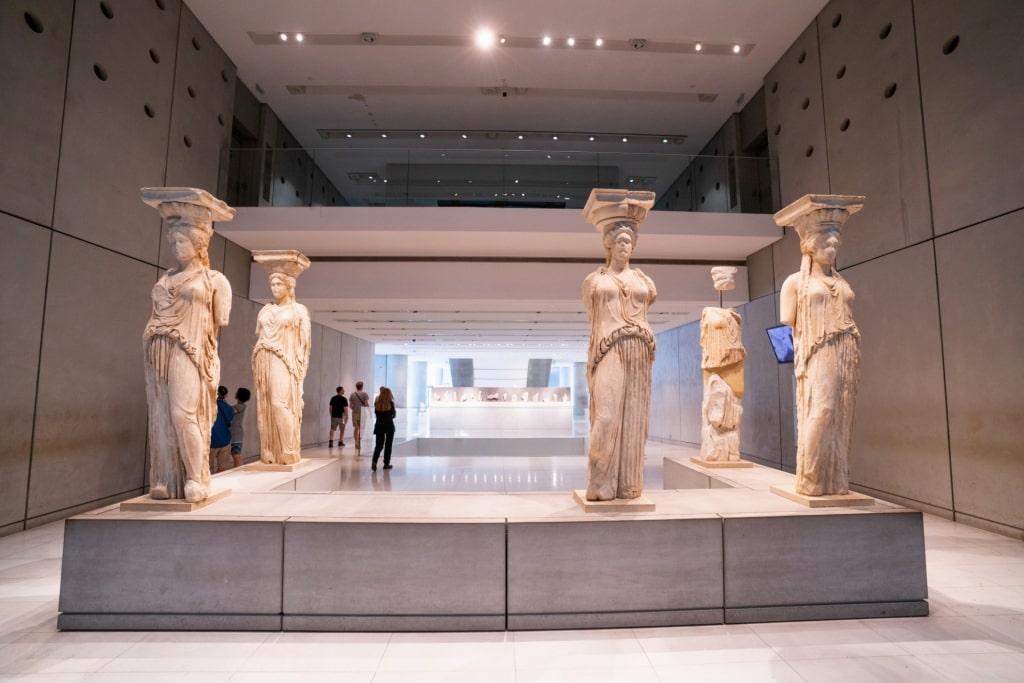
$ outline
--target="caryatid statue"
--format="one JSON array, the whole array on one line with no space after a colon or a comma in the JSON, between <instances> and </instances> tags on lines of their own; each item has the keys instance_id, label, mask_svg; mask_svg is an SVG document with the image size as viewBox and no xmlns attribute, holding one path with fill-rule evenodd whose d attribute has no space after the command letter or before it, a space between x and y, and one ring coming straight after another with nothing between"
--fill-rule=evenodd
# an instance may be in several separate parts
<instances>
[{"instance_id":1,"label":"caryatid statue","mask_svg":"<svg viewBox=\"0 0 1024 683\"><path fill-rule=\"evenodd\" d=\"M796 492L806 496L840 495L849 493L849 454L860 367L860 335L852 316L853 291L835 267L842 228L849 216L863 208L864 196L806 195L774 215L777 225L795 228L799 236L802 255L800 270L785 279L780 295L780 322L793 326L794 348L794 368L797 384L797 417Z\"/></svg>"},{"instance_id":2,"label":"caryatid statue","mask_svg":"<svg viewBox=\"0 0 1024 683\"><path fill-rule=\"evenodd\" d=\"M639 498L643 489L644 450L648 434L652 373L655 350L655 338L646 313L657 297L654 283L639 269L631 267L629 261L637 243L639 226L656 200L653 192L594 188L583 211L588 223L593 224L601 234L607 263L589 275L583 283L583 301L592 326L588 352L587 377L590 396L590 430L586 500L595 501Z\"/></svg>"},{"instance_id":3,"label":"caryatid statue","mask_svg":"<svg viewBox=\"0 0 1024 683\"><path fill-rule=\"evenodd\" d=\"M216 414L216 399L220 376L217 336L219 328L228 324L232 300L231 287L225 276L209 267L208 246L213 234L213 221L231 221L236 211L200 188L157 187L141 189L142 201L158 210L167 228L167 240L176 265L162 275L152 289L152 312L143 334L144 364L149 415L148 442L150 457L150 496L156 500L181 499L197 504L210 496L210 473L209 458L211 430Z\"/></svg>"},{"instance_id":4,"label":"caryatid statue","mask_svg":"<svg viewBox=\"0 0 1024 683\"><path fill-rule=\"evenodd\" d=\"M252 252L254 260L263 265L268 274L271 291L275 301L264 306L258 316L256 331L257 340L252 356L253 380L256 394L258 426L261 446L261 463L274 465L293 465L301 459L301 427L303 407L303 382L308 368L311 342L311 324L308 309L295 301L296 278L311 264L307 257L295 250L264 250Z\"/></svg>"},{"instance_id":5,"label":"caryatid statue","mask_svg":"<svg viewBox=\"0 0 1024 683\"><path fill-rule=\"evenodd\" d=\"M702 405L702 430L701 459L710 462L736 462L740 460L740 425L743 411L742 402L744 387L743 365L745 354L741 331L741 315L733 308L720 307L703 308L700 324L700 340L704 381L704 393ZM734 276L737 271L736 267L721 266L710 269L715 289L720 292L732 290L735 286Z\"/></svg>"}]
</instances>

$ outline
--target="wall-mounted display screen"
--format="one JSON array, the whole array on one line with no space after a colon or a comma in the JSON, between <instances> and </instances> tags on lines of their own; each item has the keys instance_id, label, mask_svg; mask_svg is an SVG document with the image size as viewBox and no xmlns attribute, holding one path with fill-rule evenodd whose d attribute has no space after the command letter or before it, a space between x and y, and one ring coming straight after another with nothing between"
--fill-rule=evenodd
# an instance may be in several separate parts
<instances>
[{"instance_id":1,"label":"wall-mounted display screen","mask_svg":"<svg viewBox=\"0 0 1024 683\"><path fill-rule=\"evenodd\" d=\"M780 326L769 327L766 331L776 358L779 363L789 363L794 361L794 349L792 331L792 327L788 325L778 325Z\"/></svg>"}]
</instances>

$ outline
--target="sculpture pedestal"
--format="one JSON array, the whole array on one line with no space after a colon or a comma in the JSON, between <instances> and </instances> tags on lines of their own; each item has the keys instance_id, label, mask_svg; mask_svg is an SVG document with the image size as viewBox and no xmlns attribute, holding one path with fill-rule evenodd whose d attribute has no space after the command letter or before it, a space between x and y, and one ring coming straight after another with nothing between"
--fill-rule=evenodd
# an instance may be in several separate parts
<instances>
[{"instance_id":1,"label":"sculpture pedestal","mask_svg":"<svg viewBox=\"0 0 1024 683\"><path fill-rule=\"evenodd\" d=\"M586 499L586 492L582 490L573 490L573 498L585 512L653 512L655 508L655 503L647 497L643 495L633 499L618 499L607 501L591 501Z\"/></svg>"},{"instance_id":2,"label":"sculpture pedestal","mask_svg":"<svg viewBox=\"0 0 1024 683\"><path fill-rule=\"evenodd\" d=\"M749 468L753 467L753 463L748 461L741 460L731 461L713 461L695 457L691 457L690 461L702 467L711 468Z\"/></svg>"},{"instance_id":3,"label":"sculpture pedestal","mask_svg":"<svg viewBox=\"0 0 1024 683\"><path fill-rule=\"evenodd\" d=\"M120 504L120 511L125 512L190 512L202 508L226 497L231 494L231 488L213 492L205 499L194 503L181 499L155 499L147 495L142 496L125 501Z\"/></svg>"},{"instance_id":4,"label":"sculpture pedestal","mask_svg":"<svg viewBox=\"0 0 1024 683\"><path fill-rule=\"evenodd\" d=\"M300 459L298 462L290 464L283 464L256 462L245 466L245 471L281 472L291 472L311 464L311 460L307 459Z\"/></svg>"},{"instance_id":5,"label":"sculpture pedestal","mask_svg":"<svg viewBox=\"0 0 1024 683\"><path fill-rule=\"evenodd\" d=\"M809 496L775 486L770 486L770 492L811 508L833 507L868 506L875 504L875 499L869 496L853 492L845 494L816 496Z\"/></svg>"}]
</instances>

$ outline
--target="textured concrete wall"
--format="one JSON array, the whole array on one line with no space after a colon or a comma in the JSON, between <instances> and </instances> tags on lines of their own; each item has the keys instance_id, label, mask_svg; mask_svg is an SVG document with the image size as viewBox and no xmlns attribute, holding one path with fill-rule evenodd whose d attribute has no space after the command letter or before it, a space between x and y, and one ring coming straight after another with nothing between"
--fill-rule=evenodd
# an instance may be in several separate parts
<instances>
[{"instance_id":1,"label":"textured concrete wall","mask_svg":"<svg viewBox=\"0 0 1024 683\"><path fill-rule=\"evenodd\" d=\"M223 196L235 90L235 68L180 1L77 3L67 0L0 2L0 88L9 95L0 108L0 319L0 371L5 389L0 400L0 535L139 494L147 485L146 425L147 415L140 338L150 310L150 291L162 268L170 265L158 214L139 200L140 186L172 184L198 186ZM230 325L220 330L221 382L233 393L240 385L252 389L251 353L259 304L249 300L250 252L215 234L210 246L211 267L227 274L234 293ZM332 392L339 366L351 374L370 375L373 359L372 345L318 326L316 357L307 388L308 441L316 441L324 408L319 369L329 372ZM253 401L248 416L244 456L254 458L260 449Z\"/></svg>"},{"instance_id":2,"label":"textured concrete wall","mask_svg":"<svg viewBox=\"0 0 1024 683\"><path fill-rule=\"evenodd\" d=\"M851 460L851 484L876 495L1018 536L1024 536L1024 501L1017 490L1024 471L1019 445L1024 435L1024 398L1019 390L1024 371L1019 341L1024 331L1021 272L1013 262L1024 245L1024 191L1018 177L1024 142L1017 129L1024 118L1024 92L1006 84L1024 82L1024 46L1016 39L1024 28L1024 4L1010 0L988 0L970 5L949 0L870 2L833 0L765 78L768 138L778 165L782 205L808 193L854 193L868 196L864 210L849 220L839 261L856 294L855 317L862 334L862 373ZM770 463L780 442L784 469L792 458L791 375L779 366L779 436L762 419L764 397L753 398L751 380L760 384L773 360L748 355L743 452ZM745 306L747 327L767 296L766 284L774 280L776 292L784 278L798 268L799 250L795 235L788 231L785 238L747 260L752 301Z\"/></svg>"}]
</instances>

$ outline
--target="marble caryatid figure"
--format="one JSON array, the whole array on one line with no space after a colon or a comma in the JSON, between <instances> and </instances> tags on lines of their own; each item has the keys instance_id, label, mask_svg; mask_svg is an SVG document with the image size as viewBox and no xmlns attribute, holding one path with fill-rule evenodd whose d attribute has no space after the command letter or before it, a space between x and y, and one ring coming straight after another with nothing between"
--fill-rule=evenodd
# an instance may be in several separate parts
<instances>
[{"instance_id":1,"label":"marble caryatid figure","mask_svg":"<svg viewBox=\"0 0 1024 683\"><path fill-rule=\"evenodd\" d=\"M702 310L700 325L700 341L704 379L704 393L702 405L702 430L701 459L713 462L734 462L740 460L740 423L742 418L743 366L745 351L742 343L741 316L734 308L707 307ZM720 266L711 269L714 288L720 292L732 290L735 286L734 277L737 271L736 267Z\"/></svg>"},{"instance_id":2,"label":"marble caryatid figure","mask_svg":"<svg viewBox=\"0 0 1024 683\"><path fill-rule=\"evenodd\" d=\"M802 256L800 271L785 279L780 295L780 321L793 327L794 345L794 370L797 382L797 448L796 493L808 496L848 494L849 451L859 375L860 355L860 336L852 316L853 291L835 267L842 226L849 216L863 207L863 196L807 195L774 215L777 225L795 228L799 236Z\"/></svg>"},{"instance_id":3,"label":"marble caryatid figure","mask_svg":"<svg viewBox=\"0 0 1024 683\"><path fill-rule=\"evenodd\" d=\"M303 406L303 383L309 363L311 332L310 316L306 307L295 301L296 278L309 266L309 259L295 250L253 251L254 260L263 265L268 274L271 291L275 301L264 306L258 315L256 331L257 340L252 357L253 380L257 406L257 421L261 446L261 463L288 466L301 460L301 425Z\"/></svg>"},{"instance_id":4,"label":"marble caryatid figure","mask_svg":"<svg viewBox=\"0 0 1024 683\"><path fill-rule=\"evenodd\" d=\"M161 276L152 290L152 312L143 334L144 361L149 417L148 439L150 455L150 496L155 499L183 499L194 504L210 495L209 453L211 429L216 413L216 394L220 376L217 336L218 328L228 324L232 298L231 287L225 276L209 267L208 246L213 233L213 221L230 221L236 211L204 190L191 188L158 187L141 189L142 201L156 208L165 221L168 242L176 265Z\"/></svg>"},{"instance_id":5,"label":"marble caryatid figure","mask_svg":"<svg viewBox=\"0 0 1024 683\"><path fill-rule=\"evenodd\" d=\"M583 300L591 325L587 369L587 377L590 396L590 430L586 500L591 501L638 498L642 493L644 451L648 433L652 368L655 352L655 338L646 313L656 297L655 285L641 270L630 267L629 261L637 242L639 226L653 205L655 197L653 192L594 188L583 211L587 221L601 233L607 257L606 264L589 275L583 283Z\"/></svg>"}]
</instances>

